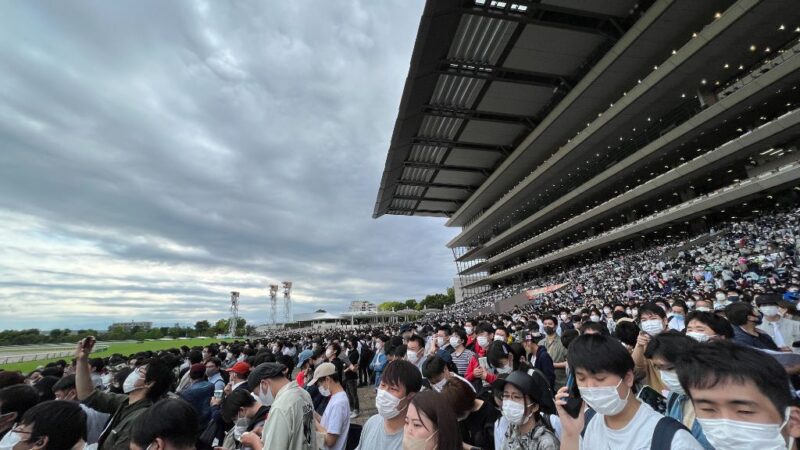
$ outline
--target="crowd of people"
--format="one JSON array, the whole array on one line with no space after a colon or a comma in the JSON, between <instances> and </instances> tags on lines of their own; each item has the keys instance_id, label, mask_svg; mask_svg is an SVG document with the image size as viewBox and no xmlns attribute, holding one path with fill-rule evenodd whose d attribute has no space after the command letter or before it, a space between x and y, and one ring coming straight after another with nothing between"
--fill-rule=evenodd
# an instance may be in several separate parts
<instances>
[{"instance_id":1,"label":"crowd of people","mask_svg":"<svg viewBox=\"0 0 800 450\"><path fill-rule=\"evenodd\" d=\"M474 449L520 450L585 449L793 449L800 434L800 312L800 276L796 251L800 209L731 223L692 246L685 242L624 253L536 281L538 286L567 283L566 287L504 313L480 313L472 302L412 322L365 325L317 330L284 330L265 336L197 347L97 358L92 355L94 340L89 336L77 344L74 360L56 362L27 373L0 371L0 449L100 450L269 449L449 450ZM361 424L363 394L373 390L376 413Z\"/></svg>"}]
</instances>

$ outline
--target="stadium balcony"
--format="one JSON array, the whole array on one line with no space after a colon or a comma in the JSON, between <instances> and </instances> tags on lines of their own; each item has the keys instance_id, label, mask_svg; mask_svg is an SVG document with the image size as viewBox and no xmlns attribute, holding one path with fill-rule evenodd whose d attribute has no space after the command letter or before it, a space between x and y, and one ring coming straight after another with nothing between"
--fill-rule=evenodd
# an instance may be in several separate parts
<instances>
[{"instance_id":1,"label":"stadium balcony","mask_svg":"<svg viewBox=\"0 0 800 450\"><path fill-rule=\"evenodd\" d=\"M791 157L800 135L800 109L795 109L755 128L711 151L703 154L600 204L573 216L547 229L539 230L510 246L501 248L498 252L482 262L462 271L462 275L491 270L496 265L534 250L543 245L568 234L576 235L590 227L596 226L598 221L614 221L614 217L635 217L637 209L644 209L648 202L662 208L671 206L662 202L662 197L680 197L678 192L682 186L689 186L692 195L704 194L703 190L713 190L714 182L723 180L719 173L733 174L748 161L755 163L755 159L761 160L761 165L751 167L756 170L763 165L773 164L775 160ZM471 254L481 256L488 246Z\"/></svg>"},{"instance_id":2,"label":"stadium balcony","mask_svg":"<svg viewBox=\"0 0 800 450\"><path fill-rule=\"evenodd\" d=\"M551 227L556 223L574 217L588 209L586 203L592 200L599 204L643 180L647 180L669 168L677 166L704 148L713 148L728 136L738 136L785 111L797 103L800 93L791 83L797 83L799 78L796 73L800 67L800 44L790 45L755 65L754 69L743 78L751 78L752 73L759 73L758 83L744 83L724 99L688 118L669 131L657 137L644 146L630 145L631 154L617 163L611 162L605 170L582 184L577 180L560 195L556 191L544 197L541 203L550 203L544 208L534 211L530 201L514 215L516 221L487 241L470 249L461 261L489 258L507 249L510 242L519 243L522 236L530 237ZM616 149L615 155L621 154L623 149ZM763 70L762 66L768 66L770 70Z\"/></svg>"},{"instance_id":3,"label":"stadium balcony","mask_svg":"<svg viewBox=\"0 0 800 450\"><path fill-rule=\"evenodd\" d=\"M565 143L476 219L467 220L467 211L478 211L471 205L490 204L495 198L481 192L494 180L503 178L505 182L519 179L506 172L515 155L510 156L452 217L448 224L470 223L447 246L465 246L491 237L500 224L505 223L530 200L542 195L566 195L576 179L585 179L602 172L608 167L597 162L606 161L616 140L625 141L634 129L647 127L646 118L664 115L687 101L694 89L698 90L698 104L712 86L720 87L763 60L763 52L753 52L748 48L778 49L795 38L780 27L781 21L786 19L786 5L779 2L738 2L672 54L661 64L653 67L652 72L620 95L619 99ZM740 103L764 89L764 79L775 79L776 72L786 71L783 76L789 76L797 63L796 58L789 59L721 100L710 98L701 112L682 122L697 126L704 117L709 125L738 99ZM526 139L514 152L527 151L545 153L552 150L534 146L535 140ZM755 44L750 45L742 39L743 30L760 30L751 35ZM548 202L535 202L538 209L546 207ZM514 166L517 173L525 164ZM545 122L539 126L554 126ZM703 114L716 106L712 113ZM663 133L672 133L668 128Z\"/></svg>"},{"instance_id":4,"label":"stadium balcony","mask_svg":"<svg viewBox=\"0 0 800 450\"><path fill-rule=\"evenodd\" d=\"M470 288L490 284L532 269L599 248L667 226L672 223L681 222L708 214L709 211L722 209L744 203L749 199L770 193L796 187L800 181L800 162L796 161L754 177L746 179L702 196L600 234L498 272L492 274L465 287Z\"/></svg>"}]
</instances>

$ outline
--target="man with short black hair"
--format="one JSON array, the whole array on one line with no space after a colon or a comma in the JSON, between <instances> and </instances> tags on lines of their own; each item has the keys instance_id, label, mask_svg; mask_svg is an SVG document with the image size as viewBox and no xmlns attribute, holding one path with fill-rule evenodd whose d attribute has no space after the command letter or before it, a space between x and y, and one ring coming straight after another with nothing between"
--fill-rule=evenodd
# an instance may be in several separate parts
<instances>
[{"instance_id":1,"label":"man with short black hair","mask_svg":"<svg viewBox=\"0 0 800 450\"><path fill-rule=\"evenodd\" d=\"M422 386L422 379L419 369L408 361L396 360L387 364L384 370L376 398L376 406L378 413L370 418L364 425L357 450L364 450L378 449L383 450L403 450L403 430L408 406L413 398Z\"/></svg>"},{"instance_id":2,"label":"man with short black hair","mask_svg":"<svg viewBox=\"0 0 800 450\"><path fill-rule=\"evenodd\" d=\"M194 450L198 433L197 416L192 406L180 399L168 398L159 401L137 418L133 425L130 450Z\"/></svg>"},{"instance_id":3,"label":"man with short black hair","mask_svg":"<svg viewBox=\"0 0 800 450\"><path fill-rule=\"evenodd\" d=\"M93 347L94 338L90 337L79 341L75 352L76 364L76 390L78 399L91 408L104 413L113 414L110 423L98 440L98 449L103 450L125 450L129 447L132 422L155 402L167 393L175 378L172 368L167 362L158 358L152 358L134 369L123 382L123 394L106 393L95 390L91 381L88 357Z\"/></svg>"},{"instance_id":4,"label":"man with short black hair","mask_svg":"<svg viewBox=\"0 0 800 450\"><path fill-rule=\"evenodd\" d=\"M36 389L26 384L17 384L0 389L0 435L2 438L0 441L0 448L10 448L18 441L19 435L8 432L15 427L25 413L39 402L39 395Z\"/></svg>"},{"instance_id":5,"label":"man with short black hair","mask_svg":"<svg viewBox=\"0 0 800 450\"><path fill-rule=\"evenodd\" d=\"M421 337L417 335L412 335L407 342L407 350L406 359L421 370L421 369L427 358L424 351L425 349L425 340Z\"/></svg>"},{"instance_id":6,"label":"man with short black hair","mask_svg":"<svg viewBox=\"0 0 800 450\"><path fill-rule=\"evenodd\" d=\"M562 426L561 450L579 449L590 450L605 448L620 449L649 449L654 442L665 445L665 448L703 450L701 446L683 426L672 418L664 417L645 403L640 402L632 391L634 383L634 363L627 351L616 339L600 334L578 336L569 346L568 363L575 376L575 382L582 398L590 408L585 413L579 412L575 419L564 408L567 399L570 395L567 387L561 388L556 396L558 413Z\"/></svg>"},{"instance_id":7,"label":"man with short black hair","mask_svg":"<svg viewBox=\"0 0 800 450\"><path fill-rule=\"evenodd\" d=\"M222 367L222 362L219 358L215 357L211 357L205 360L205 374L209 382L214 385L214 390L219 391L223 390L226 384L220 372Z\"/></svg>"},{"instance_id":8,"label":"man with short black hair","mask_svg":"<svg viewBox=\"0 0 800 450\"><path fill-rule=\"evenodd\" d=\"M27 411L16 428L10 432L20 436L20 440L13 448L17 450L71 450L75 448L81 448L85 447L86 431L86 415L77 403L68 401L51 400L38 404Z\"/></svg>"},{"instance_id":9,"label":"man with short black hair","mask_svg":"<svg viewBox=\"0 0 800 450\"><path fill-rule=\"evenodd\" d=\"M86 416L87 429L86 442L89 446L97 442L110 416L109 414L99 412L85 405L78 402L76 385L75 380L75 375L69 375L62 378L55 383L52 388L56 400L71 401L78 403L83 410Z\"/></svg>"},{"instance_id":10,"label":"man with short black hair","mask_svg":"<svg viewBox=\"0 0 800 450\"><path fill-rule=\"evenodd\" d=\"M785 369L772 357L755 349L724 340L715 340L695 347L692 352L686 352L676 366L679 381L693 403L697 419L708 441L717 449L753 450L786 448L793 439L800 438L800 409L796 406Z\"/></svg>"}]
</instances>

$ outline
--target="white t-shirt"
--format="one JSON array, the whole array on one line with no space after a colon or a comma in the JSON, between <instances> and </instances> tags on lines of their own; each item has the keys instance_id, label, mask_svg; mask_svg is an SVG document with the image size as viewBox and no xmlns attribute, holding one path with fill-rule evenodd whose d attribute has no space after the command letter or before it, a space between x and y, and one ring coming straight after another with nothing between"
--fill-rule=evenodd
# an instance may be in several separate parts
<instances>
[{"instance_id":1,"label":"white t-shirt","mask_svg":"<svg viewBox=\"0 0 800 450\"><path fill-rule=\"evenodd\" d=\"M330 450L343 450L347 441L350 421L349 416L350 414L349 403L346 392L342 391L332 395L326 407L320 423L330 433L340 435L333 446L324 448Z\"/></svg>"},{"instance_id":2,"label":"white t-shirt","mask_svg":"<svg viewBox=\"0 0 800 450\"><path fill-rule=\"evenodd\" d=\"M615 449L638 450L646 450L650 449L652 437L657 423L663 416L644 403L640 403L639 408L633 418L623 429L613 430L607 427L603 416L596 413L587 426L584 437L580 439L580 449L585 450ZM687 430L679 430L674 435L670 449L675 450L703 450L703 448Z\"/></svg>"}]
</instances>

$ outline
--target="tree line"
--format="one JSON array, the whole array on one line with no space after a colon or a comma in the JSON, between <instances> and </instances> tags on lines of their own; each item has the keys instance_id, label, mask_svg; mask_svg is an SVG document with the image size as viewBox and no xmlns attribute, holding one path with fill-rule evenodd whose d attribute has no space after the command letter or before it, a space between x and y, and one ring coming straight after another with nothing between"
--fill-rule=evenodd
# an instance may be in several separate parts
<instances>
[{"instance_id":1,"label":"tree line","mask_svg":"<svg viewBox=\"0 0 800 450\"><path fill-rule=\"evenodd\" d=\"M0 345L22 345L60 343L75 343L86 336L95 336L102 341L131 340L160 339L166 337L188 337L211 336L228 333L229 319L220 319L212 325L208 320L197 321L194 326L181 326L177 324L171 327L155 327L148 329L138 326L127 329L121 326L111 327L107 330L84 329L72 330L68 328L62 329L54 329L44 332L36 328L21 330L6 330L0 331ZM253 335L255 327L247 325L245 318L237 318L237 336Z\"/></svg>"},{"instance_id":2,"label":"tree line","mask_svg":"<svg viewBox=\"0 0 800 450\"><path fill-rule=\"evenodd\" d=\"M418 302L416 299L410 299L403 301L390 301L384 302L378 305L378 311L399 311L405 309L422 310L427 308L442 309L447 305L455 304L455 297L454 288L447 288L447 293L439 293L426 296L423 300Z\"/></svg>"}]
</instances>

